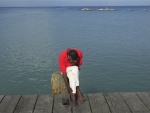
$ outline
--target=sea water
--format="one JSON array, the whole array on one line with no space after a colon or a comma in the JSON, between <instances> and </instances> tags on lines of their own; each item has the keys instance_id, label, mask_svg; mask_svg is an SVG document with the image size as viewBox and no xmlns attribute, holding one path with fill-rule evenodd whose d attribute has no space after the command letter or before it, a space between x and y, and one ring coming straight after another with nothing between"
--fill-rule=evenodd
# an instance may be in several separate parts
<instances>
[{"instance_id":1,"label":"sea water","mask_svg":"<svg viewBox=\"0 0 150 113\"><path fill-rule=\"evenodd\" d=\"M80 77L80 87L83 93L115 92L121 92L150 91L150 7L146 7L111 7L118 10L116 11L96 11L97 8L103 8L101 7L92 7L94 11L81 11L82 7L55 7L33 8L0 8L0 94L47 94L51 93L51 89L50 80L52 73L59 70L58 63L58 57L60 52L68 48L80 48L83 52L83 65L81 66ZM128 11L129 8L135 11ZM147 11L143 10L147 8Z\"/></svg>"}]
</instances>

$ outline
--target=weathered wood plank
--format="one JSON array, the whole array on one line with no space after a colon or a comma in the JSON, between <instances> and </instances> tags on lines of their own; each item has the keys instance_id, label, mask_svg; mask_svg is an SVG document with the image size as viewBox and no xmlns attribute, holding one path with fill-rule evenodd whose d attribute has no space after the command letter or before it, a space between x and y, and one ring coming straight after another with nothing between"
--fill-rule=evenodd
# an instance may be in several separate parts
<instances>
[{"instance_id":1,"label":"weathered wood plank","mask_svg":"<svg viewBox=\"0 0 150 113\"><path fill-rule=\"evenodd\" d=\"M17 95L10 95L12 96L8 95L7 96L6 95L0 105L0 113L13 113L13 111L14 111L17 104L18 103L21 96Z\"/></svg>"},{"instance_id":2,"label":"weathered wood plank","mask_svg":"<svg viewBox=\"0 0 150 113\"><path fill-rule=\"evenodd\" d=\"M20 100L14 112L15 113L32 113L36 102L37 96L38 95L23 95Z\"/></svg>"},{"instance_id":3,"label":"weathered wood plank","mask_svg":"<svg viewBox=\"0 0 150 113\"><path fill-rule=\"evenodd\" d=\"M136 94L137 93L121 93L122 96L125 101L130 109L133 113L150 113L150 112L145 106L141 100L140 100Z\"/></svg>"},{"instance_id":4,"label":"weathered wood plank","mask_svg":"<svg viewBox=\"0 0 150 113\"><path fill-rule=\"evenodd\" d=\"M80 102L80 100L78 100L78 104L80 106L76 109L72 108L73 112L74 113L91 113L91 111L88 99L87 95L85 95L83 96L87 99L86 100L85 102Z\"/></svg>"},{"instance_id":5,"label":"weathered wood plank","mask_svg":"<svg viewBox=\"0 0 150 113\"><path fill-rule=\"evenodd\" d=\"M0 95L0 104L1 102L4 97L4 95Z\"/></svg>"},{"instance_id":6,"label":"weathered wood plank","mask_svg":"<svg viewBox=\"0 0 150 113\"><path fill-rule=\"evenodd\" d=\"M131 113L130 109L129 109L123 99L119 93L105 93L104 95L107 101L112 113Z\"/></svg>"},{"instance_id":7,"label":"weathered wood plank","mask_svg":"<svg viewBox=\"0 0 150 113\"><path fill-rule=\"evenodd\" d=\"M62 100L63 96L62 95L58 95L54 97L54 104L53 109L53 113L71 113L71 107L70 106L66 107L62 105Z\"/></svg>"},{"instance_id":8,"label":"weathered wood plank","mask_svg":"<svg viewBox=\"0 0 150 113\"><path fill-rule=\"evenodd\" d=\"M149 93L147 92L138 92L137 94L139 97L144 103L148 108L150 111L150 91Z\"/></svg>"},{"instance_id":9,"label":"weathered wood plank","mask_svg":"<svg viewBox=\"0 0 150 113\"><path fill-rule=\"evenodd\" d=\"M88 94L89 101L91 106L92 112L93 113L110 113L110 111L106 101L102 93L99 93L95 94Z\"/></svg>"},{"instance_id":10,"label":"weathered wood plank","mask_svg":"<svg viewBox=\"0 0 150 113\"><path fill-rule=\"evenodd\" d=\"M38 95L40 96L34 95L22 95L24 96L18 95L9 95L3 96L5 95L0 95L0 113L132 113L150 113L150 93L146 92L128 93L127 92L125 93L103 93L91 94L83 95L87 98L86 102L82 102L78 101L79 107L76 109L71 108L71 103L70 104L69 108L68 106L67 108L62 105L62 100L63 96L61 95L57 95L53 100L53 96L49 95ZM53 102L54 100L54 104Z\"/></svg>"},{"instance_id":11,"label":"weathered wood plank","mask_svg":"<svg viewBox=\"0 0 150 113\"><path fill-rule=\"evenodd\" d=\"M38 98L35 108L33 113L52 113L53 101L53 97L50 95L39 95Z\"/></svg>"}]
</instances>

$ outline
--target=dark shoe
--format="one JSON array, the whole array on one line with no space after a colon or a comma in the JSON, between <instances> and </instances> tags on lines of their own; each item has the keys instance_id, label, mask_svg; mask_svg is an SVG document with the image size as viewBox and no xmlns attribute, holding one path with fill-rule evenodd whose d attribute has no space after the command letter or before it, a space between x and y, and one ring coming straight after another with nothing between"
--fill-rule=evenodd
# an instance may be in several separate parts
<instances>
[{"instance_id":1,"label":"dark shoe","mask_svg":"<svg viewBox=\"0 0 150 113\"><path fill-rule=\"evenodd\" d=\"M66 106L66 107L69 106L69 100L67 98L63 98L62 100L62 104Z\"/></svg>"}]
</instances>

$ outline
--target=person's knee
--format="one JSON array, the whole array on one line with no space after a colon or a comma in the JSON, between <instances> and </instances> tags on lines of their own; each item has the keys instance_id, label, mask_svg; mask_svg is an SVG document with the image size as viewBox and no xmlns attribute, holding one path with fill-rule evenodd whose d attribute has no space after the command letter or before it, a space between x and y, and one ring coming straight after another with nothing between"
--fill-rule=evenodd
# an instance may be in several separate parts
<instances>
[{"instance_id":1,"label":"person's knee","mask_svg":"<svg viewBox=\"0 0 150 113\"><path fill-rule=\"evenodd\" d=\"M73 90L72 93L72 94L76 94L76 89L71 89Z\"/></svg>"}]
</instances>

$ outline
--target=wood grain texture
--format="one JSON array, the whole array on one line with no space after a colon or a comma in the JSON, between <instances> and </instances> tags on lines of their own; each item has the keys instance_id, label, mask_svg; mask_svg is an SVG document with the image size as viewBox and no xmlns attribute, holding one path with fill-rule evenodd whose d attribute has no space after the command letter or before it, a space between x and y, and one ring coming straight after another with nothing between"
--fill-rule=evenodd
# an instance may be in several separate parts
<instances>
[{"instance_id":1,"label":"wood grain texture","mask_svg":"<svg viewBox=\"0 0 150 113\"><path fill-rule=\"evenodd\" d=\"M88 94L84 94L85 98L86 96L86 100L85 102L81 102L78 100L79 107L76 109L71 108L71 102L70 100L70 105L67 107L63 106L62 103L62 98L64 98L64 95L59 95L55 96L49 95L0 95L0 113L150 113L150 93L148 92L126 92L122 93L102 93ZM68 96L66 96L69 100Z\"/></svg>"}]
</instances>

